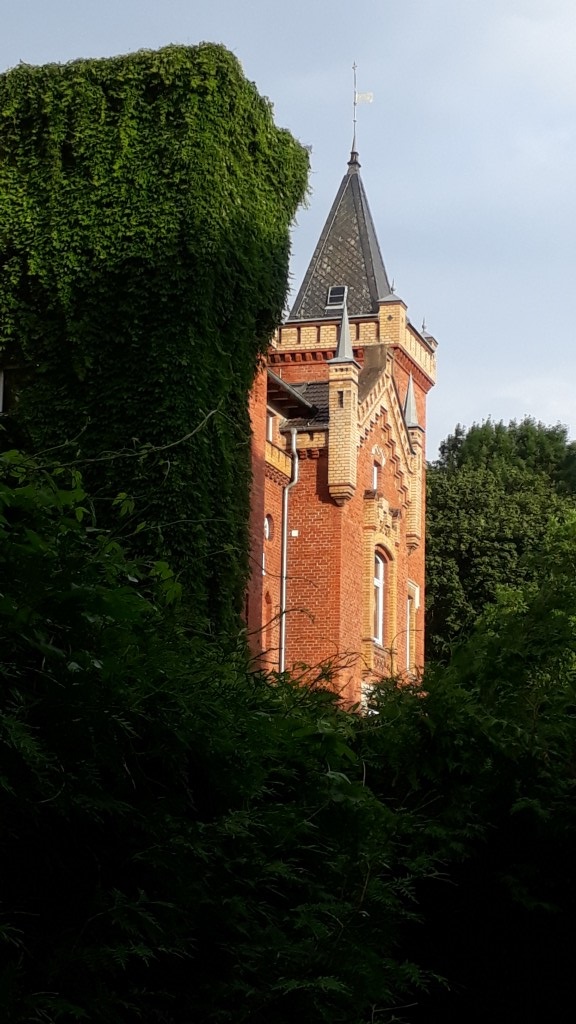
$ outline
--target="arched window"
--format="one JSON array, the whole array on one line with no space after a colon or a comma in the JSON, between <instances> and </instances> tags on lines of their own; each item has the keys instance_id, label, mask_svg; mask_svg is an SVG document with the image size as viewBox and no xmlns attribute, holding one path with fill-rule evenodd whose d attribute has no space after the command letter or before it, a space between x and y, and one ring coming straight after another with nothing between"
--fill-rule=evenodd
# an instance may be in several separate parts
<instances>
[{"instance_id":1,"label":"arched window","mask_svg":"<svg viewBox=\"0 0 576 1024\"><path fill-rule=\"evenodd\" d=\"M374 558L374 578L373 582L374 596L374 613L373 636L373 641L383 647L384 644L384 627L385 605L385 561L382 555L376 552Z\"/></svg>"},{"instance_id":2,"label":"arched window","mask_svg":"<svg viewBox=\"0 0 576 1024\"><path fill-rule=\"evenodd\" d=\"M272 516L268 513L264 519L263 529L264 541L268 542L272 540L274 535L274 525ZM265 543L262 553L262 575L266 576L266 545Z\"/></svg>"}]
</instances>

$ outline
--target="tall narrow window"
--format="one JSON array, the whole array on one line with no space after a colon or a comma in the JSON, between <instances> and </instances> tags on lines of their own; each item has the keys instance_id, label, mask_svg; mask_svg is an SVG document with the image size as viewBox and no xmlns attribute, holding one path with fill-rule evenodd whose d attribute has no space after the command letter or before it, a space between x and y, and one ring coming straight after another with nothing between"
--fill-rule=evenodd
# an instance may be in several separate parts
<instances>
[{"instance_id":1,"label":"tall narrow window","mask_svg":"<svg viewBox=\"0 0 576 1024\"><path fill-rule=\"evenodd\" d=\"M379 476L379 466L376 462L373 464L372 477L372 490L376 491L378 490Z\"/></svg>"},{"instance_id":2,"label":"tall narrow window","mask_svg":"<svg viewBox=\"0 0 576 1024\"><path fill-rule=\"evenodd\" d=\"M273 536L273 520L271 515L267 514L264 518L264 541L269 542ZM262 553L262 576L266 575L266 545L264 545Z\"/></svg>"},{"instance_id":3,"label":"tall narrow window","mask_svg":"<svg viewBox=\"0 0 576 1024\"><path fill-rule=\"evenodd\" d=\"M406 615L406 667L409 672L413 667L414 661L413 657L414 635L414 600L413 595L409 593L407 598Z\"/></svg>"},{"instance_id":4,"label":"tall narrow window","mask_svg":"<svg viewBox=\"0 0 576 1024\"><path fill-rule=\"evenodd\" d=\"M385 562L381 555L376 554L374 560L374 629L373 636L374 642L382 646L384 643L384 597L385 575Z\"/></svg>"},{"instance_id":5,"label":"tall narrow window","mask_svg":"<svg viewBox=\"0 0 576 1024\"><path fill-rule=\"evenodd\" d=\"M272 633L273 629L272 600L269 592L266 591L264 601L264 616L265 614L264 630L265 652L269 654L272 649L273 637Z\"/></svg>"},{"instance_id":6,"label":"tall narrow window","mask_svg":"<svg viewBox=\"0 0 576 1024\"><path fill-rule=\"evenodd\" d=\"M416 665L416 627L417 613L419 606L419 599L420 591L417 585L409 581L406 605L406 668L408 672L414 672Z\"/></svg>"},{"instance_id":7,"label":"tall narrow window","mask_svg":"<svg viewBox=\"0 0 576 1024\"><path fill-rule=\"evenodd\" d=\"M266 429L266 440L270 442L274 442L275 426L275 415L271 410L267 410Z\"/></svg>"}]
</instances>

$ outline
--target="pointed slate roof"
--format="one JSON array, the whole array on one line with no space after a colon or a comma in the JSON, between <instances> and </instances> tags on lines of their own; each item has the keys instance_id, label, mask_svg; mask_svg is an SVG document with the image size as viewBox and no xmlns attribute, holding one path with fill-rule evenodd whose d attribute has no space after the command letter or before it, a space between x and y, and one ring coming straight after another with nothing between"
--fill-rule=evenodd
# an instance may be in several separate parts
<instances>
[{"instance_id":1,"label":"pointed slate roof","mask_svg":"<svg viewBox=\"0 0 576 1024\"><path fill-rule=\"evenodd\" d=\"M335 356L326 362L329 364L334 363L355 363L359 368L359 365L354 358L346 299L344 299L341 322L339 332L338 342Z\"/></svg>"},{"instance_id":2,"label":"pointed slate roof","mask_svg":"<svg viewBox=\"0 0 576 1024\"><path fill-rule=\"evenodd\" d=\"M405 422L408 428L414 428L419 426L417 410L412 373L410 373L408 383L406 397L403 410Z\"/></svg>"},{"instance_id":3,"label":"pointed slate roof","mask_svg":"<svg viewBox=\"0 0 576 1024\"><path fill-rule=\"evenodd\" d=\"M360 165L357 152L353 149L348 166L348 170L342 181L287 322L331 318L331 311L326 309L328 289L333 286L347 286L348 313L352 316L370 315L378 312L378 301L389 295L391 291L360 173Z\"/></svg>"}]
</instances>

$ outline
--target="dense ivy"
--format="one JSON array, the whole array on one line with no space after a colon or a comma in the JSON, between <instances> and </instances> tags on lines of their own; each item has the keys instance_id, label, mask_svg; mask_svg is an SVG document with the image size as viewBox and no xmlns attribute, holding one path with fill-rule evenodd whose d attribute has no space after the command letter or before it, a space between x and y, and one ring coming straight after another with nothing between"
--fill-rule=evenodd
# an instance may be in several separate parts
<instances>
[{"instance_id":1,"label":"dense ivy","mask_svg":"<svg viewBox=\"0 0 576 1024\"><path fill-rule=\"evenodd\" d=\"M20 368L20 398L15 414L22 440L35 451L59 445L62 462L79 462L104 523L112 496L122 491L133 508L131 550L166 554L184 581L197 627L229 628L239 608L245 583L250 462L247 398L258 359L281 315L286 292L290 223L306 189L308 154L288 133L275 127L270 105L245 78L235 57L222 47L206 44L195 47L177 46L115 58L36 67L21 65L0 77L0 336L5 364Z\"/></svg>"}]
</instances>

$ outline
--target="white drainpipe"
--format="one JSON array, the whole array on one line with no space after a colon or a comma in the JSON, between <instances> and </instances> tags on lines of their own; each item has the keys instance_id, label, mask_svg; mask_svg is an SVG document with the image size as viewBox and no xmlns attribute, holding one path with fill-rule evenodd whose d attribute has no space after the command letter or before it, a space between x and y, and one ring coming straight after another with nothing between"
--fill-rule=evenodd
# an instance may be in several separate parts
<instances>
[{"instance_id":1,"label":"white drainpipe","mask_svg":"<svg viewBox=\"0 0 576 1024\"><path fill-rule=\"evenodd\" d=\"M288 516L289 492L298 480L298 475L297 432L295 428L291 428L291 454L292 462L290 482L284 487L282 497L281 551L280 626L279 653L279 672L283 673L285 669L286 643L286 617L287 595L287 559L288 537Z\"/></svg>"}]
</instances>

